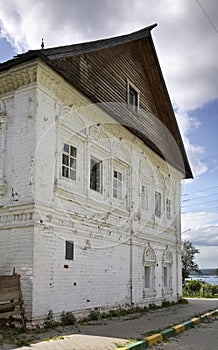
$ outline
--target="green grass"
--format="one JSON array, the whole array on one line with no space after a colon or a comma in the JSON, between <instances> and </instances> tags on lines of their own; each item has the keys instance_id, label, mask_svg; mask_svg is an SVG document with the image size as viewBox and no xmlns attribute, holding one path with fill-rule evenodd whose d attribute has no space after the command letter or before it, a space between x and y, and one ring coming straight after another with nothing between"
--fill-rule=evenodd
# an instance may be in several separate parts
<instances>
[{"instance_id":1,"label":"green grass","mask_svg":"<svg viewBox=\"0 0 218 350\"><path fill-rule=\"evenodd\" d=\"M97 320L100 325L104 319L111 319L115 317L127 317L124 319L134 319L139 318L144 315L149 311L153 311L162 307L166 307L178 304L188 303L186 299L181 299L177 303L173 302L163 301L162 306L158 306L152 303L148 306L141 307L137 306L133 306L129 308L121 308L102 313L98 310L91 310L88 316L80 320L76 320L75 316L72 313L63 311L60 322L57 322L51 309L50 311L49 311L44 323L44 328L37 327L33 329L27 329L11 327L0 327L0 346L6 344L14 344L18 347L24 346L28 346L33 343L40 341L47 340L47 341L52 340L61 339L65 338L61 335L48 336L44 333L49 333L52 329L57 333L62 333L65 326L76 326L86 324L96 324ZM43 334L45 335L43 340Z\"/></svg>"}]
</instances>

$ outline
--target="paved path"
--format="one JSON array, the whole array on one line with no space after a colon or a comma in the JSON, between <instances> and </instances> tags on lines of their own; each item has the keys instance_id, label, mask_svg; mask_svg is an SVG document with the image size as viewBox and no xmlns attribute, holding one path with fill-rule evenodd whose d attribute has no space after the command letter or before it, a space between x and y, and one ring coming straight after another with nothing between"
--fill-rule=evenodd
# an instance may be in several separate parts
<instances>
[{"instance_id":1,"label":"paved path","mask_svg":"<svg viewBox=\"0 0 218 350\"><path fill-rule=\"evenodd\" d=\"M146 332L167 328L168 326L183 322L195 315L203 313L206 311L218 308L218 299L189 299L189 304L185 305L178 305L170 307L163 308L146 313L144 316L134 320L119 319L106 321L102 321L106 323L93 326L84 326L80 327L80 333L88 335L94 335L106 337L112 337L128 339L135 339L142 338ZM129 318L132 316L130 314Z\"/></svg>"},{"instance_id":2,"label":"paved path","mask_svg":"<svg viewBox=\"0 0 218 350\"><path fill-rule=\"evenodd\" d=\"M32 350L104 350L102 349L111 350L117 349L115 343L121 344L122 342L126 342L126 339L131 339L143 338L147 332L167 328L172 325L188 320L195 316L218 308L218 299L190 299L188 305L177 305L152 311L147 313L142 317L135 319L119 318L111 320L102 320L100 325L97 321L95 325L80 326L79 328L71 327L67 327L63 329L61 334L65 338L62 340L42 342L32 345ZM17 347L0 346L0 350L16 349ZM20 350L30 350L30 347L21 347ZM190 332L188 329L185 333ZM134 316L130 315L129 318ZM53 330L53 336L55 335Z\"/></svg>"},{"instance_id":3,"label":"paved path","mask_svg":"<svg viewBox=\"0 0 218 350\"><path fill-rule=\"evenodd\" d=\"M214 318L206 322L201 323L196 327L184 332L177 336L173 338L171 338L169 342L164 342L156 345L155 350L197 350L218 350L218 319Z\"/></svg>"}]
</instances>

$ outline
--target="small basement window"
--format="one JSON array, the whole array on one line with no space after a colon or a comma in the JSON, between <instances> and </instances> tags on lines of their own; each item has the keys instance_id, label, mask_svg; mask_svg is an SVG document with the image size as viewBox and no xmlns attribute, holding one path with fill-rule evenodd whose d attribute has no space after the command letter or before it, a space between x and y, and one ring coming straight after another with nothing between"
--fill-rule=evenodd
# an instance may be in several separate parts
<instances>
[{"instance_id":1,"label":"small basement window","mask_svg":"<svg viewBox=\"0 0 218 350\"><path fill-rule=\"evenodd\" d=\"M132 111L133 113L138 114L139 110L139 90L135 87L128 81L127 84L127 103L128 109Z\"/></svg>"},{"instance_id":2,"label":"small basement window","mask_svg":"<svg viewBox=\"0 0 218 350\"><path fill-rule=\"evenodd\" d=\"M65 259L68 260L74 260L74 242L70 241L66 241L65 250Z\"/></svg>"}]
</instances>

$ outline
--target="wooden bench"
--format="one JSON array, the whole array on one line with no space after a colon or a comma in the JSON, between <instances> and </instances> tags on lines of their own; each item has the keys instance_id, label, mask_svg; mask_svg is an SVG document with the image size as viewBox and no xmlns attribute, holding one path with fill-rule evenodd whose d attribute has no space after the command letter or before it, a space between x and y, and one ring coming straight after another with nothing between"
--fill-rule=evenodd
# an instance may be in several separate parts
<instances>
[{"instance_id":1,"label":"wooden bench","mask_svg":"<svg viewBox=\"0 0 218 350\"><path fill-rule=\"evenodd\" d=\"M26 327L25 323L23 303L21 288L20 283L20 275L15 273L14 269L12 275L0 275L0 323L5 324L11 324L17 321L21 321L23 327Z\"/></svg>"}]
</instances>

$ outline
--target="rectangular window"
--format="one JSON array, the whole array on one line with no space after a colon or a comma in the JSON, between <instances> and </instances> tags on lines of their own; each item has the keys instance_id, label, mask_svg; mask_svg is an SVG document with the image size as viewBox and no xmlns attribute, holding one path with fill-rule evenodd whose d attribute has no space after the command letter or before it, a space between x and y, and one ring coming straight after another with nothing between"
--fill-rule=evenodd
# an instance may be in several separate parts
<instances>
[{"instance_id":1,"label":"rectangular window","mask_svg":"<svg viewBox=\"0 0 218 350\"><path fill-rule=\"evenodd\" d=\"M93 158L91 158L90 165L90 188L98 192L102 192L102 162L97 160Z\"/></svg>"},{"instance_id":2,"label":"rectangular window","mask_svg":"<svg viewBox=\"0 0 218 350\"><path fill-rule=\"evenodd\" d=\"M76 176L77 158L77 149L74 147L68 144L64 144L64 147L62 157L62 176L66 178L68 178L75 181L76 180Z\"/></svg>"},{"instance_id":3,"label":"rectangular window","mask_svg":"<svg viewBox=\"0 0 218 350\"><path fill-rule=\"evenodd\" d=\"M155 194L155 216L159 218L161 217L161 193L160 193L156 191Z\"/></svg>"},{"instance_id":4,"label":"rectangular window","mask_svg":"<svg viewBox=\"0 0 218 350\"><path fill-rule=\"evenodd\" d=\"M127 88L127 103L128 107L133 113L137 114L139 111L139 93L128 81Z\"/></svg>"},{"instance_id":5,"label":"rectangular window","mask_svg":"<svg viewBox=\"0 0 218 350\"><path fill-rule=\"evenodd\" d=\"M171 217L171 200L167 198L166 199L166 215L167 219L169 219L170 221Z\"/></svg>"},{"instance_id":6,"label":"rectangular window","mask_svg":"<svg viewBox=\"0 0 218 350\"><path fill-rule=\"evenodd\" d=\"M74 260L74 242L70 241L66 241L65 252L65 259L68 260Z\"/></svg>"},{"instance_id":7,"label":"rectangular window","mask_svg":"<svg viewBox=\"0 0 218 350\"><path fill-rule=\"evenodd\" d=\"M114 170L113 175L113 197L118 199L121 200L122 198L122 179L123 181L122 173Z\"/></svg>"},{"instance_id":8,"label":"rectangular window","mask_svg":"<svg viewBox=\"0 0 218 350\"><path fill-rule=\"evenodd\" d=\"M166 267L164 267L163 274L164 272L164 277L163 275L164 281L164 287L168 287L168 268Z\"/></svg>"},{"instance_id":9,"label":"rectangular window","mask_svg":"<svg viewBox=\"0 0 218 350\"><path fill-rule=\"evenodd\" d=\"M145 288L151 288L151 267L149 266L145 266L145 271L144 269L145 275Z\"/></svg>"},{"instance_id":10,"label":"rectangular window","mask_svg":"<svg viewBox=\"0 0 218 350\"><path fill-rule=\"evenodd\" d=\"M148 210L148 190L146 186L144 185L142 185L141 188L141 209Z\"/></svg>"}]
</instances>

